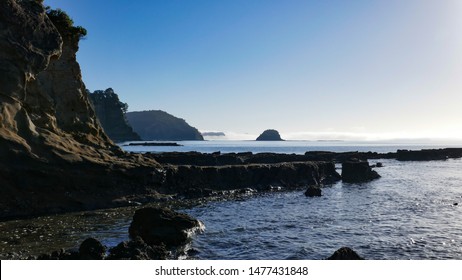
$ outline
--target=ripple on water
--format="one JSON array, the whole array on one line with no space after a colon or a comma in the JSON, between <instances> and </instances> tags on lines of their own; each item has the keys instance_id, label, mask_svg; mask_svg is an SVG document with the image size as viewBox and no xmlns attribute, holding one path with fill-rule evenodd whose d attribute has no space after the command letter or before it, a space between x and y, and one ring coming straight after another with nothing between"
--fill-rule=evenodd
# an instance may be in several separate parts
<instances>
[{"instance_id":1,"label":"ripple on water","mask_svg":"<svg viewBox=\"0 0 462 280\"><path fill-rule=\"evenodd\" d=\"M189 213L196 216L207 224L208 231L196 237L193 246L197 246L202 253L195 257L207 259L213 256L222 259L324 259L342 246L350 246L369 259L461 259L462 237L461 207L453 206L455 200L461 201L462 183L461 160L455 160L432 162L402 162L387 160L379 171L382 176L379 180L359 185L338 183L324 189L322 198L305 198L301 192L293 192L261 195L249 198L237 204L229 202L212 203L204 207L206 211L191 209ZM236 219L221 219L223 212L232 213ZM223 234L218 237L214 233L216 229L221 229ZM214 238L220 238L221 242L217 242ZM228 243L222 239L233 240Z\"/></svg>"}]
</instances>

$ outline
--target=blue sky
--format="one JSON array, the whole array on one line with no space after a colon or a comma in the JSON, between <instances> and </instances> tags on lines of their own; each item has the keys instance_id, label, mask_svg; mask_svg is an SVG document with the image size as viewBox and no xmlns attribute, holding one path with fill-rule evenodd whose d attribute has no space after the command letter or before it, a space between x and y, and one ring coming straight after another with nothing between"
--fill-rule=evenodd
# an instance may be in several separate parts
<instances>
[{"instance_id":1,"label":"blue sky","mask_svg":"<svg viewBox=\"0 0 462 280\"><path fill-rule=\"evenodd\" d=\"M160 109L182 118L202 131L223 131L236 137L251 138L269 127L279 130L284 138L292 139L341 138L350 139L417 138L423 137L442 138L462 138L462 15L462 0L386 0L381 1L289 0L282 1L262 0L145 0L141 1L115 0L45 0L45 4L67 11L77 24L88 28L88 36L80 45L78 59L81 65L84 81L90 90L113 88L124 102L129 103L129 111Z\"/></svg>"}]
</instances>

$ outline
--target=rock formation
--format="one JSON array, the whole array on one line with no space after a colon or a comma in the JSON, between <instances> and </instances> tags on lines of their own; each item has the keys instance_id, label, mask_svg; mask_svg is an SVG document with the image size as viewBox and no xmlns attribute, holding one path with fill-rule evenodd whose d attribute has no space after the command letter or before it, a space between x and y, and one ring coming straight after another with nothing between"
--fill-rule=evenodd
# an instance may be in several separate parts
<instances>
[{"instance_id":1,"label":"rock formation","mask_svg":"<svg viewBox=\"0 0 462 280\"><path fill-rule=\"evenodd\" d=\"M185 214L175 212L166 208L159 208L149 207L137 210L134 215L133 220L129 228L129 234L131 238L141 237L148 245L159 245L163 244L169 247L183 245L189 240L189 233L195 229L199 229L201 225L199 221Z\"/></svg>"},{"instance_id":2,"label":"rock formation","mask_svg":"<svg viewBox=\"0 0 462 280\"><path fill-rule=\"evenodd\" d=\"M359 254L352 249L348 247L343 247L335 251L329 258L328 256L327 260L364 260Z\"/></svg>"},{"instance_id":3,"label":"rock formation","mask_svg":"<svg viewBox=\"0 0 462 280\"><path fill-rule=\"evenodd\" d=\"M342 163L342 181L349 183L358 183L370 181L381 177L376 171L372 170L367 160L364 161L356 159L352 159Z\"/></svg>"},{"instance_id":4,"label":"rock formation","mask_svg":"<svg viewBox=\"0 0 462 280\"><path fill-rule=\"evenodd\" d=\"M84 29L73 26L69 17L60 10L46 12L40 1L2 0L0 4L0 186L0 219L18 216L108 207L113 205L112 200L132 193L145 193L147 185L156 186L162 179L163 174L156 170L160 167L154 160L125 154L108 138L99 124L87 96L76 57L79 40L85 33Z\"/></svg>"},{"instance_id":5,"label":"rock formation","mask_svg":"<svg viewBox=\"0 0 462 280\"><path fill-rule=\"evenodd\" d=\"M184 120L173 116L163 111L157 110L150 110L152 111L131 112L127 113L126 116L129 123L137 134L144 140L151 141L151 140L168 141L195 140L204 140L201 134L196 128L192 127Z\"/></svg>"},{"instance_id":6,"label":"rock formation","mask_svg":"<svg viewBox=\"0 0 462 280\"><path fill-rule=\"evenodd\" d=\"M257 137L256 141L284 141L277 130L269 129L267 130L266 130L261 134Z\"/></svg>"},{"instance_id":7,"label":"rock formation","mask_svg":"<svg viewBox=\"0 0 462 280\"><path fill-rule=\"evenodd\" d=\"M305 192L305 196L310 197L317 197L322 196L322 192L320 187L318 186L309 186Z\"/></svg>"},{"instance_id":8,"label":"rock formation","mask_svg":"<svg viewBox=\"0 0 462 280\"><path fill-rule=\"evenodd\" d=\"M140 136L134 132L132 128L128 124L125 115L128 105L120 101L118 96L111 87L105 90L106 91L97 90L92 93L88 92L88 95L92 103L99 121L105 132L109 137L109 138L115 142L136 141L141 140Z\"/></svg>"},{"instance_id":9,"label":"rock formation","mask_svg":"<svg viewBox=\"0 0 462 280\"><path fill-rule=\"evenodd\" d=\"M106 259L109 260L164 260L168 258L169 254L164 245L154 245L150 246L145 243L140 237L136 237L129 241L125 241L120 243L115 247L109 249L109 254Z\"/></svg>"},{"instance_id":10,"label":"rock formation","mask_svg":"<svg viewBox=\"0 0 462 280\"><path fill-rule=\"evenodd\" d=\"M396 159L400 161L418 161L441 160L445 160L451 158L458 158L462 157L462 149L458 148L447 148L443 149L425 149L416 151L404 150L398 150L396 154Z\"/></svg>"}]
</instances>

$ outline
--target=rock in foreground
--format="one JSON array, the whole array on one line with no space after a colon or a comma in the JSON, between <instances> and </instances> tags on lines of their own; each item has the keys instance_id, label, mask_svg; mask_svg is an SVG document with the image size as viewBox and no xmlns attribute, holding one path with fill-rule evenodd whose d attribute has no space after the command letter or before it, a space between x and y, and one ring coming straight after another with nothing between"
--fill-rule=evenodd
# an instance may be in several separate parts
<instances>
[{"instance_id":1,"label":"rock in foreground","mask_svg":"<svg viewBox=\"0 0 462 280\"><path fill-rule=\"evenodd\" d=\"M79 252L80 256L81 259L90 260L100 260L104 259L106 252L106 247L99 241L93 238L88 238L82 242L79 248Z\"/></svg>"},{"instance_id":2,"label":"rock in foreground","mask_svg":"<svg viewBox=\"0 0 462 280\"><path fill-rule=\"evenodd\" d=\"M163 260L168 258L168 252L164 246L149 246L139 237L132 240L119 243L116 247L110 249L109 251L110 253L106 259L111 260Z\"/></svg>"},{"instance_id":3,"label":"rock in foreground","mask_svg":"<svg viewBox=\"0 0 462 280\"><path fill-rule=\"evenodd\" d=\"M342 247L333 253L327 260L364 260L364 258L363 258L357 254L354 250L348 247Z\"/></svg>"},{"instance_id":4,"label":"rock in foreground","mask_svg":"<svg viewBox=\"0 0 462 280\"><path fill-rule=\"evenodd\" d=\"M342 163L342 181L349 183L356 183L367 182L379 178L380 176L376 171L372 170L368 162L369 161L365 161L354 159L352 159Z\"/></svg>"},{"instance_id":5,"label":"rock in foreground","mask_svg":"<svg viewBox=\"0 0 462 280\"><path fill-rule=\"evenodd\" d=\"M149 246L165 244L167 247L173 246L177 246L185 244L189 238L188 232L200 227L201 223L197 220L185 214L175 212L166 208L160 208L148 207L136 211L129 229L129 234L131 238L141 237Z\"/></svg>"},{"instance_id":6,"label":"rock in foreground","mask_svg":"<svg viewBox=\"0 0 462 280\"><path fill-rule=\"evenodd\" d=\"M320 187L316 186L309 186L305 193L305 196L310 197L317 197L322 196L322 192Z\"/></svg>"}]
</instances>

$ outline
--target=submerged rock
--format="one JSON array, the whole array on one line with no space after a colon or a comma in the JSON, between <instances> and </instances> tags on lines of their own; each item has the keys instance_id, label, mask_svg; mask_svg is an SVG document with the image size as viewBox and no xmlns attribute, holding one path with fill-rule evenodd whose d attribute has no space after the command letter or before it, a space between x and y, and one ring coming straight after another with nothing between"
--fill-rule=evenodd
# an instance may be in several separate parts
<instances>
[{"instance_id":1,"label":"submerged rock","mask_svg":"<svg viewBox=\"0 0 462 280\"><path fill-rule=\"evenodd\" d=\"M322 196L322 191L320 187L316 186L309 186L305 193L305 196L310 197L317 197Z\"/></svg>"},{"instance_id":2,"label":"submerged rock","mask_svg":"<svg viewBox=\"0 0 462 280\"><path fill-rule=\"evenodd\" d=\"M342 165L342 181L349 183L357 183L370 181L381 177L376 171L372 170L367 160L349 159L351 160L345 161Z\"/></svg>"},{"instance_id":3,"label":"submerged rock","mask_svg":"<svg viewBox=\"0 0 462 280\"><path fill-rule=\"evenodd\" d=\"M189 232L195 228L199 228L201 224L199 221L185 214L176 212L165 208L160 208L148 207L136 211L129 229L129 234L131 238L141 237L149 246L165 244L167 247L183 245L189 240Z\"/></svg>"},{"instance_id":4,"label":"submerged rock","mask_svg":"<svg viewBox=\"0 0 462 280\"><path fill-rule=\"evenodd\" d=\"M354 250L348 247L343 247L335 251L329 258L328 256L327 260L364 260L364 258L363 258L357 254Z\"/></svg>"}]
</instances>

